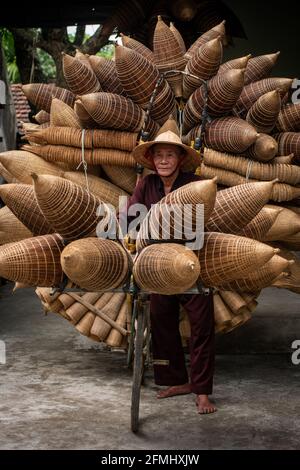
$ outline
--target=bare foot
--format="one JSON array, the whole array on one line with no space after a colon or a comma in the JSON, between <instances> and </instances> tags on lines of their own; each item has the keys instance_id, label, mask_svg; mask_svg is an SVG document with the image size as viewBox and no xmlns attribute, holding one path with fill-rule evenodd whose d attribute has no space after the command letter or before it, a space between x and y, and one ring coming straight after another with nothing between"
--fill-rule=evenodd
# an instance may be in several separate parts
<instances>
[{"instance_id":1,"label":"bare foot","mask_svg":"<svg viewBox=\"0 0 300 470\"><path fill-rule=\"evenodd\" d=\"M159 391L157 394L157 399L172 397L172 396L188 394L191 393L190 383L186 383L186 384L179 385L168 387L167 389Z\"/></svg>"},{"instance_id":2,"label":"bare foot","mask_svg":"<svg viewBox=\"0 0 300 470\"><path fill-rule=\"evenodd\" d=\"M203 394L199 394L198 396L197 394L196 403L197 409L199 414L207 414L212 413L217 411L217 409L209 400L207 395Z\"/></svg>"}]
</instances>

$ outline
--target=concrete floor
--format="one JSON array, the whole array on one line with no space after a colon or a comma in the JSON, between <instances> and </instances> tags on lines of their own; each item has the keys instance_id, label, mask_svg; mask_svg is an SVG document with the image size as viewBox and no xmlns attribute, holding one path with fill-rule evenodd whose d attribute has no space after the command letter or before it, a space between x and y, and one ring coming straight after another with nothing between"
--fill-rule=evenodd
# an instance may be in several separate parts
<instances>
[{"instance_id":1,"label":"concrete floor","mask_svg":"<svg viewBox=\"0 0 300 470\"><path fill-rule=\"evenodd\" d=\"M218 340L218 351L216 368L214 398L219 408L217 413L207 416L201 416L196 413L192 395L160 400L155 399L156 387L153 383L151 369L147 370L145 386L142 391L139 435L130 433L131 372L126 368L126 356L119 352L109 352L81 336L63 319L53 314L44 316L38 299L32 290L23 290L11 295L11 283L0 288L0 340L5 340L7 356L5 365L0 363L0 449L178 449L299 449L300 435L300 405L299 394L300 366L291 365L290 339L300 339L300 329L299 296L275 289L265 290L260 300L260 308L254 318L240 329L240 346L238 331ZM268 334L268 324L271 337L279 343L279 349L287 354L237 354L237 349L252 335L261 339L259 328L263 326L264 335ZM281 321L284 314L294 329L276 337L276 318ZM279 308L274 312L274 303ZM268 309L272 300L272 311ZM285 305L285 312L279 311ZM266 340L268 347L272 342Z\"/></svg>"}]
</instances>

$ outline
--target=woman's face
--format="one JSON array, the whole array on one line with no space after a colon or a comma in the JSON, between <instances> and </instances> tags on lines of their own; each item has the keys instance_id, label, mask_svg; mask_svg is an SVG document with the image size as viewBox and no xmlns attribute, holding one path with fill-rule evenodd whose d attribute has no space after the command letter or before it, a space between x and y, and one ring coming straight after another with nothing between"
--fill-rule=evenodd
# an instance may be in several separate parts
<instances>
[{"instance_id":1,"label":"woman's face","mask_svg":"<svg viewBox=\"0 0 300 470\"><path fill-rule=\"evenodd\" d=\"M157 172L161 176L165 176L165 177L169 176L175 172L179 165L181 159L182 149L178 146L166 144L155 144L152 149L153 162Z\"/></svg>"}]
</instances>

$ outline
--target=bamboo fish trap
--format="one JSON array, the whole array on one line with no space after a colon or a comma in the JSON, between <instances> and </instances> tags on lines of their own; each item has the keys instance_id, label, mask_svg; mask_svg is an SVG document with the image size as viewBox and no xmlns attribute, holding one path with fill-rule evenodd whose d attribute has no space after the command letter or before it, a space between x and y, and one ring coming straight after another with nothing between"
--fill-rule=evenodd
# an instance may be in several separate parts
<instances>
[{"instance_id":1,"label":"bamboo fish trap","mask_svg":"<svg viewBox=\"0 0 300 470\"><path fill-rule=\"evenodd\" d=\"M75 97L72 92L64 88L58 87L53 84L35 83L30 84L22 85L22 89L28 100L40 110L43 110L50 113L51 105L53 97L57 98L63 101L68 105L73 106L75 101Z\"/></svg>"}]
</instances>

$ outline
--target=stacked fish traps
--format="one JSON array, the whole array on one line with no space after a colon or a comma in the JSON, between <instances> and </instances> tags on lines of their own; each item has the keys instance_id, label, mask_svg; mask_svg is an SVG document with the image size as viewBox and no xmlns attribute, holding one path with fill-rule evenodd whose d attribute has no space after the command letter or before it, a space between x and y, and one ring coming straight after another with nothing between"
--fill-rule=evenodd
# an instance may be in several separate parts
<instances>
[{"instance_id":1,"label":"stacked fish traps","mask_svg":"<svg viewBox=\"0 0 300 470\"><path fill-rule=\"evenodd\" d=\"M67 89L45 84L24 84L23 90L30 102L37 107L36 125L25 126L26 142L22 149L0 154L0 171L9 184L0 188L0 196L7 206L0 213L1 251L0 275L17 283L16 287L34 286L46 310L56 312L75 325L78 331L92 339L112 345L124 345L131 313L124 293L105 292L123 286L132 271L139 286L145 290L170 295L185 291L199 282L214 290L216 332L228 332L250 319L261 290L271 285L299 291L300 280L298 262L293 252L300 247L300 216L296 201L300 194L300 171L297 165L300 160L300 106L290 102L291 78L268 78L278 58L278 53L254 57L249 55L223 62L225 28L224 21L206 32L186 51L178 30L168 26L159 16L155 30L152 51L132 38L122 35L122 45L116 45L114 61L95 55L87 56L77 51L75 57L63 54L63 63ZM110 206L118 207L119 197L132 194L137 180L136 165L131 153L141 137L153 140L171 115L180 123L183 142L191 146L199 136L206 111L210 117L205 127L203 160L197 169L202 179L171 193L152 209L146 218L151 227L158 227L164 203L172 209L177 205L204 203L204 222L203 249L192 250L176 244L176 233L171 234L175 243L150 245L146 228L142 226L137 243L138 253L134 263L123 245L116 241L96 237L108 224L116 222ZM84 290L84 294L64 293L50 294L50 288L67 284ZM182 335L188 329L186 316L181 323ZM208 97L207 102L203 80L207 82ZM96 215L96 206L103 209L102 215Z\"/></svg>"}]
</instances>

